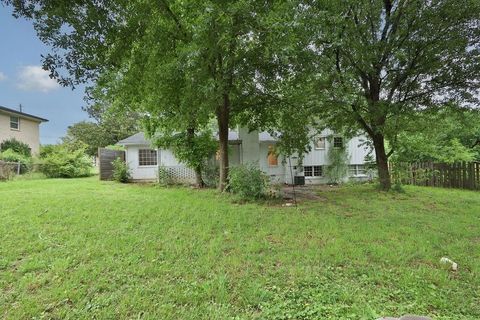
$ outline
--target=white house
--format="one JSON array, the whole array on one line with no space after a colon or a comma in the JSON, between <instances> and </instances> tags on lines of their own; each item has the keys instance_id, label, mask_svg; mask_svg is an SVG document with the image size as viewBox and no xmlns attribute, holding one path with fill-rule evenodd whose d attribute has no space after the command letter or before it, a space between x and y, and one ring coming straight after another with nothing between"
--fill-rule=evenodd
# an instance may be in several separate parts
<instances>
[{"instance_id":1,"label":"white house","mask_svg":"<svg viewBox=\"0 0 480 320\"><path fill-rule=\"evenodd\" d=\"M342 137L333 135L332 131L326 130L312 140L310 152L304 156L302 167L297 165L297 157L286 158L281 155L276 156L274 151L277 140L266 132L260 132L256 131L250 132L245 127L229 131L229 160L230 166L251 163L257 163L261 169L270 177L272 182L292 184L295 179L294 177L301 177L299 181L304 180L306 184L319 184L328 182L325 176L325 168L328 164L328 148L343 147L345 143L349 158L349 179L367 179L367 174L365 167L365 157L368 153L368 148L361 143L366 140L362 135L346 141ZM170 150L159 149L152 147L150 142L145 137L143 133L139 133L118 142L118 144L124 146L126 150L126 161L129 166L133 180L156 180L159 167L163 167L174 178L187 182L193 182L195 177L194 172L176 159Z\"/></svg>"}]
</instances>

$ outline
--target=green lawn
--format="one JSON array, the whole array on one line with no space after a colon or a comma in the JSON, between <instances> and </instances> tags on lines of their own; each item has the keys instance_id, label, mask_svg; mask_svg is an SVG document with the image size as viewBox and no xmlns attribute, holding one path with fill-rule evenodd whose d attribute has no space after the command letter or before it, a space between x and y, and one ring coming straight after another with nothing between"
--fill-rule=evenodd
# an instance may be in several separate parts
<instances>
[{"instance_id":1,"label":"green lawn","mask_svg":"<svg viewBox=\"0 0 480 320\"><path fill-rule=\"evenodd\" d=\"M107 319L373 319L381 315L426 314L438 319L480 319L480 193L454 190L408 187L405 194L376 192L372 186L354 186L322 191L320 200L304 202L299 208L250 204L235 204L226 196L211 191L98 182L96 178L66 180L37 180L0 183L0 316L9 319L35 318L74 319L88 318ZM442 256L447 256L459 263L459 272L448 271L438 263Z\"/></svg>"}]
</instances>

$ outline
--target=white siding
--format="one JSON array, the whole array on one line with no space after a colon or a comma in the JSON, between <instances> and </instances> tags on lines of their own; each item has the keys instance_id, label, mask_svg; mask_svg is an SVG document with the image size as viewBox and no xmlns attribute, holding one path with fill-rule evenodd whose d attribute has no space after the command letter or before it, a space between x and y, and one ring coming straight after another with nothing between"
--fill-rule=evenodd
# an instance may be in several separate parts
<instances>
[{"instance_id":1,"label":"white siding","mask_svg":"<svg viewBox=\"0 0 480 320\"><path fill-rule=\"evenodd\" d=\"M333 132L330 130L324 130L318 137L325 137L325 149L315 149L313 138L311 142L311 151L303 156L303 166L313 166L318 165L323 166L323 171L325 175L326 166L329 164L328 157L328 151L332 146L333 142L332 138ZM361 144L368 139L364 136L358 136L343 142L346 143L349 160L349 165L356 164L361 165L365 163L365 156L367 156L369 152L369 148ZM305 177L305 184L317 184L328 183L327 179L324 177ZM288 158L285 170L285 183L292 183L292 179L288 165ZM297 172L292 168L293 174L303 176L304 172ZM296 165L296 161L292 159L292 167Z\"/></svg>"},{"instance_id":2,"label":"white siding","mask_svg":"<svg viewBox=\"0 0 480 320\"><path fill-rule=\"evenodd\" d=\"M229 145L229 165L232 166L237 166L241 164L241 145L239 144L233 144Z\"/></svg>"},{"instance_id":3,"label":"white siding","mask_svg":"<svg viewBox=\"0 0 480 320\"><path fill-rule=\"evenodd\" d=\"M270 145L275 145L274 141L271 142L259 141L257 132L248 133L244 130L239 132L242 139L242 144L231 144L229 147L229 158L230 166L249 163L258 163L259 167L263 171L275 182L292 183L289 159L279 155L277 166L269 166L268 161L268 149ZM126 147L126 160L131 170L133 180L156 180L157 176L158 166L138 166L138 150L150 147L146 145L130 145ZM359 136L346 141L349 158L349 164L364 164L364 160L369 151L366 146L359 145L367 139L365 137ZM311 152L305 155L303 161L303 166L314 166L318 165L323 166L324 173L328 162L328 151L333 142L326 138L325 149L316 150L311 141ZM167 167L184 168L187 167L178 161L170 150L158 150L158 165ZM327 183L326 177L307 177L305 180L307 184ZM325 130L320 136L327 138L333 134L330 130ZM297 165L297 160L292 158L291 163L292 167ZM292 169L294 175L303 175L303 172L296 172Z\"/></svg>"},{"instance_id":4,"label":"white siding","mask_svg":"<svg viewBox=\"0 0 480 320\"><path fill-rule=\"evenodd\" d=\"M328 165L328 150L332 147L333 141L329 141L328 137L332 135L331 131L325 130L320 136L326 138L325 145L325 149L320 149L318 150L314 148L313 141L311 143L311 152L305 155L303 163L305 165ZM349 140L343 140L347 145L347 150L349 158L349 164L363 164L365 161L365 157L369 151L367 146L360 146L362 142L366 141L366 137L362 136L358 136L353 138Z\"/></svg>"},{"instance_id":5,"label":"white siding","mask_svg":"<svg viewBox=\"0 0 480 320\"><path fill-rule=\"evenodd\" d=\"M285 169L286 167L283 162L284 158L281 156L278 157L278 166L270 166L268 163L268 146L273 146L276 144L273 142L261 142L259 152L259 163L260 169L266 173L270 178L272 182L285 182Z\"/></svg>"},{"instance_id":6,"label":"white siding","mask_svg":"<svg viewBox=\"0 0 480 320\"><path fill-rule=\"evenodd\" d=\"M157 176L157 172L158 166L139 166L139 159L138 154L140 149L147 149L151 147L147 146L126 146L126 162L130 169L133 180L156 180ZM157 152L157 157L159 156Z\"/></svg>"},{"instance_id":7,"label":"white siding","mask_svg":"<svg viewBox=\"0 0 480 320\"><path fill-rule=\"evenodd\" d=\"M160 149L160 158L159 165L168 167L169 166L184 166L183 164L178 161L170 150L166 150L162 149L161 151Z\"/></svg>"},{"instance_id":8,"label":"white siding","mask_svg":"<svg viewBox=\"0 0 480 320\"><path fill-rule=\"evenodd\" d=\"M367 139L367 138L363 136L359 136L351 139L348 143L348 148L350 155L350 164L364 164L365 162L365 157L368 155L369 151L369 147L361 144L368 140Z\"/></svg>"}]
</instances>

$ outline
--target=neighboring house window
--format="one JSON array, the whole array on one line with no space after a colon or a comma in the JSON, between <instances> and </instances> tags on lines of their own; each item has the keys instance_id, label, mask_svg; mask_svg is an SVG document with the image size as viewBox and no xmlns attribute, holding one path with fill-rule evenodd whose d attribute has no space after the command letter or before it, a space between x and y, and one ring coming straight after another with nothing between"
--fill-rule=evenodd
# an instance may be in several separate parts
<instances>
[{"instance_id":1,"label":"neighboring house window","mask_svg":"<svg viewBox=\"0 0 480 320\"><path fill-rule=\"evenodd\" d=\"M343 138L341 137L334 137L333 142L333 147L336 148L343 148L343 143L344 145Z\"/></svg>"},{"instance_id":2,"label":"neighboring house window","mask_svg":"<svg viewBox=\"0 0 480 320\"><path fill-rule=\"evenodd\" d=\"M13 130L20 130L20 121L19 117L13 116L11 116L10 119L10 128Z\"/></svg>"},{"instance_id":3,"label":"neighboring house window","mask_svg":"<svg viewBox=\"0 0 480 320\"><path fill-rule=\"evenodd\" d=\"M352 176L365 176L366 174L366 170L364 165L350 165L349 168L349 175Z\"/></svg>"},{"instance_id":4,"label":"neighboring house window","mask_svg":"<svg viewBox=\"0 0 480 320\"><path fill-rule=\"evenodd\" d=\"M325 138L323 137L317 137L314 141L314 148L317 150L325 149Z\"/></svg>"},{"instance_id":5,"label":"neighboring house window","mask_svg":"<svg viewBox=\"0 0 480 320\"><path fill-rule=\"evenodd\" d=\"M140 149L139 152L139 166L156 166L157 164L157 151L152 149Z\"/></svg>"},{"instance_id":6,"label":"neighboring house window","mask_svg":"<svg viewBox=\"0 0 480 320\"><path fill-rule=\"evenodd\" d=\"M323 167L321 166L305 166L304 169L304 176L307 177L322 177L323 175Z\"/></svg>"},{"instance_id":7,"label":"neighboring house window","mask_svg":"<svg viewBox=\"0 0 480 320\"><path fill-rule=\"evenodd\" d=\"M267 155L268 165L271 166L278 166L278 157L275 151L275 150L274 146L270 145L268 147L268 157Z\"/></svg>"}]
</instances>

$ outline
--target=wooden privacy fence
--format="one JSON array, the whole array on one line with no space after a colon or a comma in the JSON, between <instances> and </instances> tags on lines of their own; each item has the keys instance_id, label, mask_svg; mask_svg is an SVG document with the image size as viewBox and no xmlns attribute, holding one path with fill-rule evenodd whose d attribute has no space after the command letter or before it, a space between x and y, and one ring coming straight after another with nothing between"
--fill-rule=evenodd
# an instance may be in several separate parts
<instances>
[{"instance_id":1,"label":"wooden privacy fence","mask_svg":"<svg viewBox=\"0 0 480 320\"><path fill-rule=\"evenodd\" d=\"M390 164L390 170L393 182L399 182L406 184L437 187L454 188L476 190L480 190L480 162L459 162L450 164L444 163L423 162L421 163L411 163L407 164L403 163Z\"/></svg>"},{"instance_id":2,"label":"wooden privacy fence","mask_svg":"<svg viewBox=\"0 0 480 320\"><path fill-rule=\"evenodd\" d=\"M99 148L98 152L99 158L99 174L100 180L112 180L113 176L113 166L112 162L119 157L122 161L125 161L125 151L119 150L114 150L102 148Z\"/></svg>"}]
</instances>

